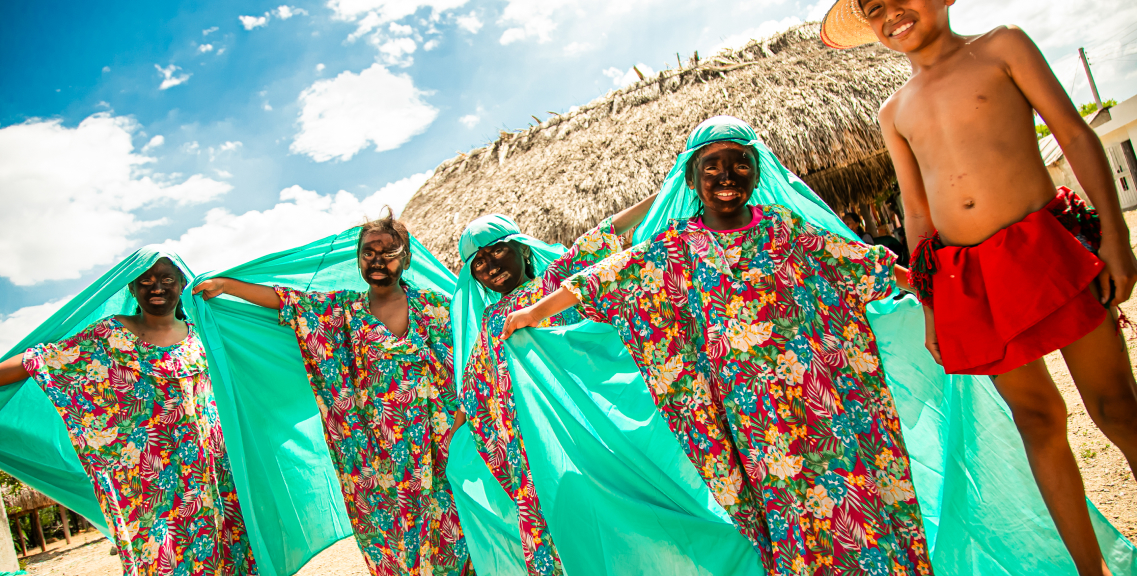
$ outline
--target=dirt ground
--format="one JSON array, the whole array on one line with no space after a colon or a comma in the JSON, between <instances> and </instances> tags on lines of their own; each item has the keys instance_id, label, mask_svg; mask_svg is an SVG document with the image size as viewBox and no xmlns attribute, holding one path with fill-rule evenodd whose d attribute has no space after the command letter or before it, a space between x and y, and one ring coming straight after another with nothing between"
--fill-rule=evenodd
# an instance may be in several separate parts
<instances>
[{"instance_id":1,"label":"dirt ground","mask_svg":"<svg viewBox=\"0 0 1137 576\"><path fill-rule=\"evenodd\" d=\"M1068 405L1069 438L1083 475L1088 495L1102 513L1131 541L1137 541L1137 485L1121 452L1101 434L1091 421L1059 353L1055 352L1045 359ZM121 566L116 556L110 555L111 543L95 533L76 536L72 546L49 545L48 552L28 556L27 572L34 576L114 576L121 573ZM361 554L353 539L348 538L330 547L314 558L299 572L299 576L368 576L367 570ZM1137 321L1137 297L1121 307L1128 317ZM1126 219L1137 240L1137 211L1126 212ZM1137 340L1129 342L1131 364L1137 367ZM82 542L89 535L90 541Z\"/></svg>"}]
</instances>

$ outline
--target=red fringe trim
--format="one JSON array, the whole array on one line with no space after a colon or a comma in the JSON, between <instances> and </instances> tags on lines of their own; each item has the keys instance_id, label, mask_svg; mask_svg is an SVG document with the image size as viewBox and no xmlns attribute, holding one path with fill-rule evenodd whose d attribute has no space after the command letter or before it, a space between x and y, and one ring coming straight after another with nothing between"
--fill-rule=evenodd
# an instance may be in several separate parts
<instances>
[{"instance_id":1,"label":"red fringe trim","mask_svg":"<svg viewBox=\"0 0 1137 576\"><path fill-rule=\"evenodd\" d=\"M943 246L937 231L930 236L923 237L916 246L909 260L908 281L921 303L929 307L933 307L933 277L937 270L936 250Z\"/></svg>"}]
</instances>

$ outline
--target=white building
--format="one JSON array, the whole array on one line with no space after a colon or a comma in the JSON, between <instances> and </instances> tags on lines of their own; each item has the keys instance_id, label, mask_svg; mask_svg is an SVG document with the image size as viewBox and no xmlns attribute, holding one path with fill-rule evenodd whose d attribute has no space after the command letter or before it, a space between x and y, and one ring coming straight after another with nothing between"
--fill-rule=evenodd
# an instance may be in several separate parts
<instances>
[{"instance_id":1,"label":"white building","mask_svg":"<svg viewBox=\"0 0 1137 576\"><path fill-rule=\"evenodd\" d=\"M1137 182L1134 178L1137 173L1137 159L1134 152L1134 143L1137 139L1137 97L1132 97L1112 107L1099 111L1087 120L1101 140L1111 168L1122 208L1129 209L1137 207ZM1055 184L1069 187L1085 197L1082 188L1076 179L1052 134L1039 141L1040 152Z\"/></svg>"}]
</instances>

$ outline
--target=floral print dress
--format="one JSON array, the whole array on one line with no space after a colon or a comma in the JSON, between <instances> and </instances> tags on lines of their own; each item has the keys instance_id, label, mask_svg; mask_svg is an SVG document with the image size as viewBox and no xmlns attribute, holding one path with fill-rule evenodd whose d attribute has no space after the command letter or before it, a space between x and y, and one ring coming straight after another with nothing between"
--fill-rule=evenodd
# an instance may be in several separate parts
<instances>
[{"instance_id":1,"label":"floral print dress","mask_svg":"<svg viewBox=\"0 0 1137 576\"><path fill-rule=\"evenodd\" d=\"M760 552L770 575L911 575L931 573L922 522L895 407L884 378L874 336L865 317L865 304L892 293L894 255L885 249L852 242L804 222L782 206L755 207L752 224L736 231L710 232L697 220L672 222L670 228L652 240L610 258L564 283L579 299L586 318L613 324L640 368L659 409L722 506Z\"/></svg>"},{"instance_id":2,"label":"floral print dress","mask_svg":"<svg viewBox=\"0 0 1137 576\"><path fill-rule=\"evenodd\" d=\"M483 315L481 332L465 369L461 403L468 417L477 448L497 480L518 506L519 527L528 573L532 575L562 574L563 570L541 509L529 470L528 460L518 426L516 407L501 335L507 314L533 304L557 289L564 280L622 249L609 218L579 238L565 254L551 264L542 275L517 288L486 309ZM542 321L541 328L568 325L584 320L574 308Z\"/></svg>"},{"instance_id":3,"label":"floral print dress","mask_svg":"<svg viewBox=\"0 0 1137 576\"><path fill-rule=\"evenodd\" d=\"M453 381L452 338L449 317L449 298L428 290L418 290L405 286L409 310L409 325L405 337L395 336L369 311L367 292L342 291L306 293L276 286L281 302L279 322L294 329L323 421L325 436L341 482L344 500L355 535L372 575L452 576L462 574L468 555L445 469L449 434L458 405Z\"/></svg>"},{"instance_id":4,"label":"floral print dress","mask_svg":"<svg viewBox=\"0 0 1137 576\"><path fill-rule=\"evenodd\" d=\"M218 576L257 574L238 500L212 390L204 348L190 324L187 337L179 344L163 347L143 342L111 316L66 339L29 348L23 356L23 365L60 413L83 468L92 479L96 497L106 518L126 576Z\"/></svg>"}]
</instances>

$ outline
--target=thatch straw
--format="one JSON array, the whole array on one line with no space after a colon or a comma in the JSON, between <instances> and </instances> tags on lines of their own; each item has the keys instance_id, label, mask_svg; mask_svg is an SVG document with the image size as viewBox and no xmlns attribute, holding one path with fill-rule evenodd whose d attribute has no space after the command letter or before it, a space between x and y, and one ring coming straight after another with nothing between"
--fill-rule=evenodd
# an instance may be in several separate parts
<instances>
[{"instance_id":1,"label":"thatch straw","mask_svg":"<svg viewBox=\"0 0 1137 576\"><path fill-rule=\"evenodd\" d=\"M889 185L894 175L875 116L881 102L904 82L910 70L904 58L876 44L837 52L820 43L817 24L805 24L773 37L698 63L692 61L681 70L669 70L607 95L570 113L554 116L520 132L503 132L497 141L443 162L408 204L402 217L426 246L451 268L459 267L456 242L466 223L481 215L497 211L515 217L523 231L548 241L568 244L602 218L657 190L692 129L708 117L724 113L749 121L780 160L837 209L873 198Z\"/></svg>"},{"instance_id":2,"label":"thatch straw","mask_svg":"<svg viewBox=\"0 0 1137 576\"><path fill-rule=\"evenodd\" d=\"M17 491L12 491L6 488L0 487L0 496L3 496L5 506L10 512L14 509L18 509L22 511L27 511L57 504L45 495L27 486L23 486Z\"/></svg>"}]
</instances>

